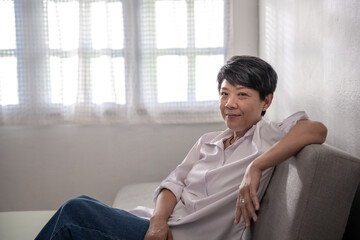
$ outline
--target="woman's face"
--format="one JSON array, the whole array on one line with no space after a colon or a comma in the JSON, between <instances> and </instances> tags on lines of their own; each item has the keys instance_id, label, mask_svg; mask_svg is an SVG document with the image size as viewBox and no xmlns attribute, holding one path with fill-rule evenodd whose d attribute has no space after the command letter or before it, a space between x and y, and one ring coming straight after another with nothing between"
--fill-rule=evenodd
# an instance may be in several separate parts
<instances>
[{"instance_id":1,"label":"woman's face","mask_svg":"<svg viewBox=\"0 0 360 240\"><path fill-rule=\"evenodd\" d=\"M221 85L220 91L219 104L221 113L224 120L228 128L238 133L238 135L243 136L246 132L249 129L258 122L261 118L261 112L267 109L271 103L272 99L272 93L265 97L265 101L260 99L259 92L253 89L239 85L234 86L229 83L225 78Z\"/></svg>"}]
</instances>

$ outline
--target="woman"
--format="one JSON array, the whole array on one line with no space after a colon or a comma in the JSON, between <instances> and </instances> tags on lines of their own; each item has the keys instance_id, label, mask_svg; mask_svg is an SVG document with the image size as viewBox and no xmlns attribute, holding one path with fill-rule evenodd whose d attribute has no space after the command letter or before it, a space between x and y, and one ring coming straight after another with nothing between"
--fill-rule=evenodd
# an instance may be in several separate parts
<instances>
[{"instance_id":1,"label":"woman","mask_svg":"<svg viewBox=\"0 0 360 240\"><path fill-rule=\"evenodd\" d=\"M250 226L250 219L257 220L256 210L260 208L259 202L271 177L273 167L289 158L306 145L325 142L327 130L322 123L309 121L305 112L297 112L279 124L266 121L262 117L271 104L277 81L277 75L271 66L259 58L247 56L234 56L220 70L218 76L219 101L220 111L228 129L222 132L207 133L200 138L183 161L160 185L155 192L156 209L138 208L129 213L118 209L112 209L93 199L86 197L79 197L71 200L64 204L39 234L37 239L155 239L175 239L179 240L196 239L239 239L246 227Z\"/></svg>"}]
</instances>

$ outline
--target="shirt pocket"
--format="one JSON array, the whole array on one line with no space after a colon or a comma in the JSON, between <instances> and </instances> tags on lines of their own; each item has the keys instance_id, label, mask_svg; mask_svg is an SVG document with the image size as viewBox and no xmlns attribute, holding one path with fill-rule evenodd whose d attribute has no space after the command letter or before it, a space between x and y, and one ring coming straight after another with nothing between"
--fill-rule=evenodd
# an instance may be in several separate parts
<instances>
[{"instance_id":1,"label":"shirt pocket","mask_svg":"<svg viewBox=\"0 0 360 240\"><path fill-rule=\"evenodd\" d=\"M239 187L241 183L245 173L247 166L259 155L255 154L248 157L229 163L225 165L212 170L208 171L205 177L206 192L208 196L216 194L220 194L223 192L227 192L231 189Z\"/></svg>"}]
</instances>

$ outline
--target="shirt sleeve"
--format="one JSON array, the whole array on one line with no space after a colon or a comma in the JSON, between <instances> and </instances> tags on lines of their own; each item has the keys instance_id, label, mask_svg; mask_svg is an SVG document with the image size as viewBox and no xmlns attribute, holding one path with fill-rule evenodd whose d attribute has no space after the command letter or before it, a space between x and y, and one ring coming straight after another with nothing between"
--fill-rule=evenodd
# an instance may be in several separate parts
<instances>
[{"instance_id":1,"label":"shirt sleeve","mask_svg":"<svg viewBox=\"0 0 360 240\"><path fill-rule=\"evenodd\" d=\"M288 117L282 122L278 125L281 130L286 134L297 122L297 121L302 120L308 120L309 118L305 111L300 111L293 114Z\"/></svg>"},{"instance_id":2,"label":"shirt sleeve","mask_svg":"<svg viewBox=\"0 0 360 240\"><path fill-rule=\"evenodd\" d=\"M178 165L175 170L170 173L160 184L157 188L154 193L154 202L156 202L158 196L161 190L165 188L171 191L176 197L177 201L179 201L184 187L185 186L184 181L187 176L188 173L191 169L194 163L199 159L200 149L202 142L202 138L200 138L192 148L187 155L181 164Z\"/></svg>"}]
</instances>

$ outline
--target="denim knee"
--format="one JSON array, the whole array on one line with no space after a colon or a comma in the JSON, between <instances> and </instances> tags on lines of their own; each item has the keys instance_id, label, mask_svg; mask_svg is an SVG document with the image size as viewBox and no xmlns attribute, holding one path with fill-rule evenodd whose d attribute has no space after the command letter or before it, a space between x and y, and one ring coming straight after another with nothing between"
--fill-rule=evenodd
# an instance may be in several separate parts
<instances>
[{"instance_id":1,"label":"denim knee","mask_svg":"<svg viewBox=\"0 0 360 240\"><path fill-rule=\"evenodd\" d=\"M83 195L68 200L64 203L62 207L61 206L62 211L74 211L78 212L90 204L92 199L90 197Z\"/></svg>"}]
</instances>

